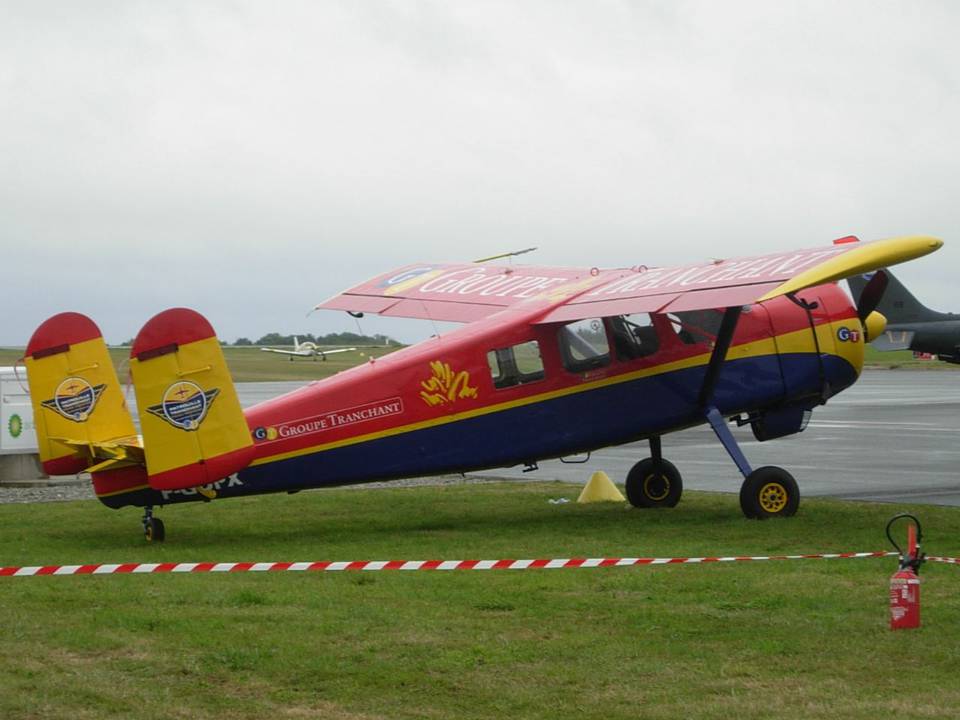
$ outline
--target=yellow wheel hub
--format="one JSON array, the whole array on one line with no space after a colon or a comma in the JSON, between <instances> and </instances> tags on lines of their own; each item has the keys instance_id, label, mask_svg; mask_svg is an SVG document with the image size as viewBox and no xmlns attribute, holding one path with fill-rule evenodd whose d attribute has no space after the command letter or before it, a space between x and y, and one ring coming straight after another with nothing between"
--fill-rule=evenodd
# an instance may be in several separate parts
<instances>
[{"instance_id":1,"label":"yellow wheel hub","mask_svg":"<svg viewBox=\"0 0 960 720\"><path fill-rule=\"evenodd\" d=\"M652 474L645 478L643 486L644 493L651 501L661 501L667 498L670 491L670 480L664 475L659 476Z\"/></svg>"},{"instance_id":2,"label":"yellow wheel hub","mask_svg":"<svg viewBox=\"0 0 960 720\"><path fill-rule=\"evenodd\" d=\"M779 482L771 482L766 484L760 489L759 496L759 502L762 509L766 512L772 514L780 512L787 506L789 498L788 490Z\"/></svg>"}]
</instances>

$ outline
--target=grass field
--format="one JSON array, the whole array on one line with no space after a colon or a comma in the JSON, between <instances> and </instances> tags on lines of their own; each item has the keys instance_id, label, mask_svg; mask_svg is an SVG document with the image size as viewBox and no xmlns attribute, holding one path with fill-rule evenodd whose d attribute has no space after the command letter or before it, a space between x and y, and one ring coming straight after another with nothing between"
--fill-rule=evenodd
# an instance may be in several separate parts
<instances>
[{"instance_id":1,"label":"grass field","mask_svg":"<svg viewBox=\"0 0 960 720\"><path fill-rule=\"evenodd\" d=\"M292 361L286 356L262 352L256 347L224 347L224 354L235 382L248 382L294 380L308 381L324 378L368 360L369 356L380 357L395 348L381 348L360 349L356 351L331 355L325 361L308 358L296 358ZM126 382L129 352L127 347L110 348L110 353L122 382ZM23 354L23 349L0 348L0 366L13 366Z\"/></svg>"},{"instance_id":2,"label":"grass field","mask_svg":"<svg viewBox=\"0 0 960 720\"><path fill-rule=\"evenodd\" d=\"M887 589L894 559L534 571L315 573L0 578L0 718L18 718L672 718L936 718L955 717L960 703L960 567L930 564L923 569L923 628L895 633L887 629ZM326 490L165 509L169 541L153 546L143 544L136 510L112 512L94 502L0 506L0 565L124 562L513 558L794 553L886 549L883 525L899 506L809 500L791 521L749 522L740 516L735 495L689 493L675 511L639 511L618 504L550 505L549 497L575 497L577 488L558 484L491 484L399 489ZM918 507L931 554L960 555L960 514L953 508Z\"/></svg>"},{"instance_id":3,"label":"grass field","mask_svg":"<svg viewBox=\"0 0 960 720\"><path fill-rule=\"evenodd\" d=\"M893 369L900 368L942 370L957 370L960 366L936 360L924 360L914 358L912 351L907 350L899 351L880 352L868 345L866 349L865 364L869 367L884 367Z\"/></svg>"}]
</instances>

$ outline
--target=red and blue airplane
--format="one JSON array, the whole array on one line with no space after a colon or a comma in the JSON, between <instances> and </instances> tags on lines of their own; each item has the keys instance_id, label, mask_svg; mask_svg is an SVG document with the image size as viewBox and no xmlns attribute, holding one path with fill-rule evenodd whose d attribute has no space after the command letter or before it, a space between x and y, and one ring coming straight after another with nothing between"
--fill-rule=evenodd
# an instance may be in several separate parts
<instances>
[{"instance_id":1,"label":"red and blue airplane","mask_svg":"<svg viewBox=\"0 0 960 720\"><path fill-rule=\"evenodd\" d=\"M152 508L162 505L527 464L646 439L651 456L639 461L626 476L627 499L637 507L672 507L680 500L683 478L663 454L662 436L701 423L709 424L743 476L739 504L748 518L794 515L801 497L795 479L779 467L752 468L729 429L729 423L750 424L758 441L803 431L812 410L855 382L862 368L865 342L883 332L884 319L875 309L884 289L884 272L876 272L856 308L835 281L925 255L943 244L931 237L902 237L861 244L852 236L825 247L683 266L605 270L475 264L421 264L392 271L334 297L317 308L466 323L461 327L243 411L212 326L197 312L180 308L160 312L141 329L131 348L130 367L139 413L138 435L100 331L88 317L66 312L46 320L31 337L25 355L42 463L51 476L89 471L97 497L108 507L141 506L146 539L163 540L165 527Z\"/></svg>"}]
</instances>

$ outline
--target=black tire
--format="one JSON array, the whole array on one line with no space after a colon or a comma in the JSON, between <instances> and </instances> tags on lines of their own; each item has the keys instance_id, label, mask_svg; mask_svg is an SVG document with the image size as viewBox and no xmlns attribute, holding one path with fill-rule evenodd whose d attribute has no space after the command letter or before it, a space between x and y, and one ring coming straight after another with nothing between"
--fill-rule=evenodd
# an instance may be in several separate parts
<instances>
[{"instance_id":1,"label":"black tire","mask_svg":"<svg viewBox=\"0 0 960 720\"><path fill-rule=\"evenodd\" d=\"M165 539L165 529L163 521L158 518L150 518L147 522L145 529L145 537L148 542L163 542Z\"/></svg>"},{"instance_id":2,"label":"black tire","mask_svg":"<svg viewBox=\"0 0 960 720\"><path fill-rule=\"evenodd\" d=\"M675 507L681 498L683 488L681 475L673 464L663 459L657 461L653 458L647 458L635 464L631 469L626 479L626 492L629 502L637 508Z\"/></svg>"},{"instance_id":3,"label":"black tire","mask_svg":"<svg viewBox=\"0 0 960 720\"><path fill-rule=\"evenodd\" d=\"M765 519L773 517L789 517L795 515L799 507L800 497L799 488L794 478L784 469L774 466L766 466L754 470L743 482L740 492L740 504L744 515L750 519Z\"/></svg>"}]
</instances>

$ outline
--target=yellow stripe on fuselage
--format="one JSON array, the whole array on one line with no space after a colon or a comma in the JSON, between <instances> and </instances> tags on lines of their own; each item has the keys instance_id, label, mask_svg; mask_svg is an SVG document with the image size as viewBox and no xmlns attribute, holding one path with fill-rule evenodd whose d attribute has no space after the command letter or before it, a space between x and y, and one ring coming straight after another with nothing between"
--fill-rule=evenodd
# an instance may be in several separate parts
<instances>
[{"instance_id":1,"label":"yellow stripe on fuselage","mask_svg":"<svg viewBox=\"0 0 960 720\"><path fill-rule=\"evenodd\" d=\"M136 486L104 493L96 493L96 498L105 498L150 489L149 483Z\"/></svg>"},{"instance_id":2,"label":"yellow stripe on fuselage","mask_svg":"<svg viewBox=\"0 0 960 720\"><path fill-rule=\"evenodd\" d=\"M460 421L610 386L708 364L711 353L703 353L684 359L523 398L384 430L256 459L250 465L257 466L347 446L371 441ZM731 347L727 354L727 361L780 354L815 352L815 348L809 327L785 334ZM836 348L832 338L840 328L853 324L860 329L856 317L817 326L818 341L824 353L840 357L848 362L860 373L863 360L863 341L849 342L841 345L852 346L847 353L844 348Z\"/></svg>"}]
</instances>

